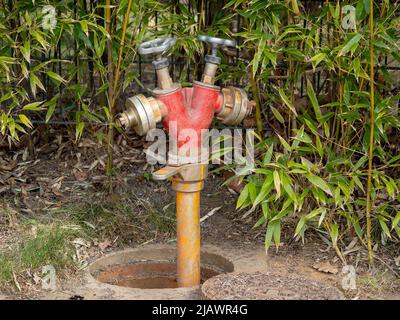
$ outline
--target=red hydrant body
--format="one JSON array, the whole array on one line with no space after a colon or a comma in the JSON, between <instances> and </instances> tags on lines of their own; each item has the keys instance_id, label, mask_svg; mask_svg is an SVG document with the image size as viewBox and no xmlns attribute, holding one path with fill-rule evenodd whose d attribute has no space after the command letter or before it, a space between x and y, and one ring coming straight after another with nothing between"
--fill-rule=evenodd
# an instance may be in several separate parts
<instances>
[{"instance_id":1,"label":"red hydrant body","mask_svg":"<svg viewBox=\"0 0 400 320\"><path fill-rule=\"evenodd\" d=\"M202 141L202 129L209 129L215 114L221 109L223 100L219 87L206 85L196 82L192 88L180 88L170 93L156 95L157 99L161 101L167 108L167 113L163 120L164 127L168 132L171 140L177 143L178 149L183 148L186 150L195 150L199 153ZM196 139L187 135L185 131L189 129L196 133Z\"/></svg>"}]
</instances>

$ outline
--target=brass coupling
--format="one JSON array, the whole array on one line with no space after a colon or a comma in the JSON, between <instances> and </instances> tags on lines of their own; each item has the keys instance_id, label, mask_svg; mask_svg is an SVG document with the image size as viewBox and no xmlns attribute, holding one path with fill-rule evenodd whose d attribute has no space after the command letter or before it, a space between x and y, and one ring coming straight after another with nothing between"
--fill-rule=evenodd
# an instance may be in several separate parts
<instances>
[{"instance_id":1,"label":"brass coupling","mask_svg":"<svg viewBox=\"0 0 400 320\"><path fill-rule=\"evenodd\" d=\"M128 98L126 102L126 110L120 114L117 120L117 125L127 129L133 128L138 135L144 135L150 130L156 128L156 124L162 120L163 116L165 116L167 108L162 102L152 97L146 97L141 94Z\"/></svg>"},{"instance_id":2,"label":"brass coupling","mask_svg":"<svg viewBox=\"0 0 400 320\"><path fill-rule=\"evenodd\" d=\"M223 105L221 109L217 114L217 118L225 124L230 125L237 125L242 122L245 117L251 114L254 105L254 101L249 101L246 92L242 89L231 86L223 89L222 88Z\"/></svg>"}]
</instances>

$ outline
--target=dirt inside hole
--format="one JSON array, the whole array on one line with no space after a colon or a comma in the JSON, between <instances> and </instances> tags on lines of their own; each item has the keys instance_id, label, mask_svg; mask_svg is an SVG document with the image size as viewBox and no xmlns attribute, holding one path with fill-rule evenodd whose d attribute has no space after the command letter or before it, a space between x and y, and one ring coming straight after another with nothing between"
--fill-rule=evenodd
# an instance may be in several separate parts
<instances>
[{"instance_id":1,"label":"dirt inside hole","mask_svg":"<svg viewBox=\"0 0 400 320\"><path fill-rule=\"evenodd\" d=\"M110 266L107 269L98 271L95 277L98 281L109 284L126 287L145 289L169 289L178 288L176 266L176 262L158 262L151 261L147 262L140 262L121 265ZM220 274L225 272L225 271L216 267L206 266L201 266L201 283L203 283L207 280Z\"/></svg>"}]
</instances>

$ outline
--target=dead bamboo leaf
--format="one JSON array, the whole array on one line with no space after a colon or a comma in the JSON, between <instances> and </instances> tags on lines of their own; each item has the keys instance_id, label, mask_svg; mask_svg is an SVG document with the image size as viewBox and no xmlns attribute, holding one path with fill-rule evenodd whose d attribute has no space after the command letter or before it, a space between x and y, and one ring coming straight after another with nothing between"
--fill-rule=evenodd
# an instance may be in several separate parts
<instances>
[{"instance_id":1,"label":"dead bamboo leaf","mask_svg":"<svg viewBox=\"0 0 400 320\"><path fill-rule=\"evenodd\" d=\"M17 161L16 160L12 160L8 162L0 163L0 170L7 171L12 171L16 168L17 164Z\"/></svg>"},{"instance_id":2,"label":"dead bamboo leaf","mask_svg":"<svg viewBox=\"0 0 400 320\"><path fill-rule=\"evenodd\" d=\"M200 219L200 223L204 221L209 218L222 208L222 206L218 207L217 207L208 212L207 214Z\"/></svg>"},{"instance_id":3,"label":"dead bamboo leaf","mask_svg":"<svg viewBox=\"0 0 400 320\"><path fill-rule=\"evenodd\" d=\"M338 272L338 270L336 266L330 265L332 264L328 261L323 261L325 262L317 262L317 263L313 265L313 268L321 272L333 274L337 274Z\"/></svg>"},{"instance_id":4,"label":"dead bamboo leaf","mask_svg":"<svg viewBox=\"0 0 400 320\"><path fill-rule=\"evenodd\" d=\"M103 252L106 248L107 248L112 246L112 242L111 241L107 239L107 240L104 241L99 243L98 246Z\"/></svg>"}]
</instances>

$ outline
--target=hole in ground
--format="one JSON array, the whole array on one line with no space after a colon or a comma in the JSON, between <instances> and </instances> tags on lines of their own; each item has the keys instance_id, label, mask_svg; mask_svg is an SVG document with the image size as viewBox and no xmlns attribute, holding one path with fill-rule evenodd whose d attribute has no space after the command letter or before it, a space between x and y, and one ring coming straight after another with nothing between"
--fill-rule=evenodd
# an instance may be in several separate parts
<instances>
[{"instance_id":1,"label":"hole in ground","mask_svg":"<svg viewBox=\"0 0 400 320\"><path fill-rule=\"evenodd\" d=\"M104 283L125 287L145 289L171 289L178 288L177 281L176 262L169 259L174 251L166 250L153 250L155 249L142 250L144 249L133 252L125 252L117 253L109 257L105 257L98 260L90 267L90 271L93 277L98 281ZM202 252L201 257L201 283L220 274L232 272L234 269L233 264L225 258L217 254Z\"/></svg>"},{"instance_id":2,"label":"hole in ground","mask_svg":"<svg viewBox=\"0 0 400 320\"><path fill-rule=\"evenodd\" d=\"M101 282L125 287L149 289L178 288L175 262L141 262L120 266L114 266L106 270L98 272L96 279ZM209 267L201 267L201 283L222 273L218 271Z\"/></svg>"}]
</instances>

